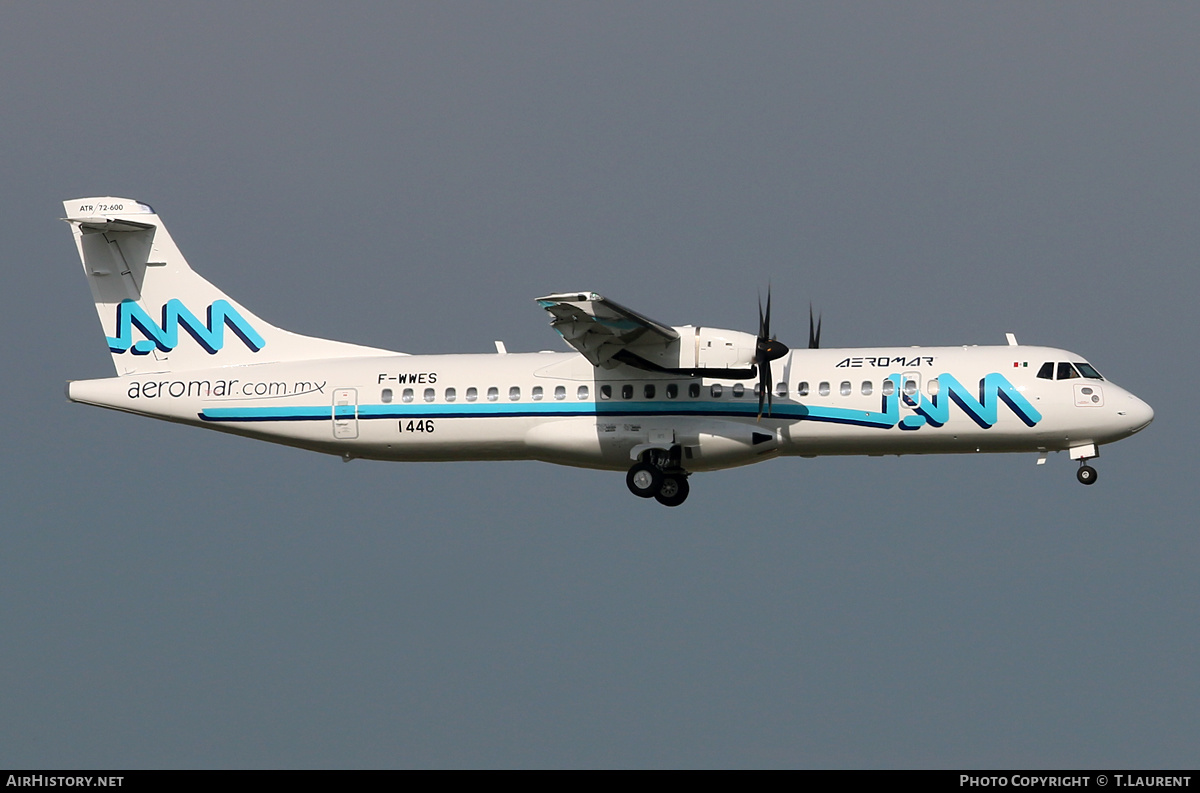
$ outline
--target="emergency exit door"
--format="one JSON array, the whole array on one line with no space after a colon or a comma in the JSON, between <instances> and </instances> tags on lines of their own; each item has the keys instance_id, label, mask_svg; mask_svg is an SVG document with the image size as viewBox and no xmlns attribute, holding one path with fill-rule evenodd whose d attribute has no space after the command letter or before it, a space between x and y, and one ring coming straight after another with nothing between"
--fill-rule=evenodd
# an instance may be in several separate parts
<instances>
[{"instance_id":1,"label":"emergency exit door","mask_svg":"<svg viewBox=\"0 0 1200 793\"><path fill-rule=\"evenodd\" d=\"M336 439L356 439L358 435L357 402L357 389L335 389L333 393L333 406L332 410L333 434Z\"/></svg>"}]
</instances>

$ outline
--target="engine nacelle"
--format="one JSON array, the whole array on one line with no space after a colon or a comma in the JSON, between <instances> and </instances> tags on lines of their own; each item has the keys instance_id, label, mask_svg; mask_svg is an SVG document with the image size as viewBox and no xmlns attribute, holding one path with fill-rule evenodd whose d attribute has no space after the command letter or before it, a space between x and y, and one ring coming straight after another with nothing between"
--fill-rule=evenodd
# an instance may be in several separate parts
<instances>
[{"instance_id":1,"label":"engine nacelle","mask_svg":"<svg viewBox=\"0 0 1200 793\"><path fill-rule=\"evenodd\" d=\"M720 368L739 369L748 368L754 364L757 339L755 335L739 331L716 328L696 327L695 332L696 367L719 369Z\"/></svg>"},{"instance_id":2,"label":"engine nacelle","mask_svg":"<svg viewBox=\"0 0 1200 793\"><path fill-rule=\"evenodd\" d=\"M727 329L692 326L677 326L672 329L679 333L679 339L656 349L652 342L630 348L638 356L658 366L668 369L750 369L754 364L757 339L753 334Z\"/></svg>"}]
</instances>

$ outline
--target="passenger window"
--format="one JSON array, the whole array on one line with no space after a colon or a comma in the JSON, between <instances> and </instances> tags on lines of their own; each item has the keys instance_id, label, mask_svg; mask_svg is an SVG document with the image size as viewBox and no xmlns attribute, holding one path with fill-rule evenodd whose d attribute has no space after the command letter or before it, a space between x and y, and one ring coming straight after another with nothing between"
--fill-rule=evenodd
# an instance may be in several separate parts
<instances>
[{"instance_id":1,"label":"passenger window","mask_svg":"<svg viewBox=\"0 0 1200 793\"><path fill-rule=\"evenodd\" d=\"M423 397L425 402L433 402L435 399L435 390L431 388L424 389Z\"/></svg>"},{"instance_id":2,"label":"passenger window","mask_svg":"<svg viewBox=\"0 0 1200 793\"><path fill-rule=\"evenodd\" d=\"M808 396L809 392L809 385L807 381L798 383L797 388L797 396L802 397Z\"/></svg>"},{"instance_id":3,"label":"passenger window","mask_svg":"<svg viewBox=\"0 0 1200 793\"><path fill-rule=\"evenodd\" d=\"M508 397L511 401L516 401L520 400L521 396L521 391L520 387L516 386L512 386L509 390Z\"/></svg>"},{"instance_id":4,"label":"passenger window","mask_svg":"<svg viewBox=\"0 0 1200 793\"><path fill-rule=\"evenodd\" d=\"M700 395L701 387L699 383L690 383L688 389L688 394L690 398L698 398Z\"/></svg>"},{"instance_id":5,"label":"passenger window","mask_svg":"<svg viewBox=\"0 0 1200 793\"><path fill-rule=\"evenodd\" d=\"M736 383L732 388L732 394L731 394L733 398L743 398L745 390L743 383Z\"/></svg>"},{"instance_id":6,"label":"passenger window","mask_svg":"<svg viewBox=\"0 0 1200 793\"><path fill-rule=\"evenodd\" d=\"M611 399L612 395L612 389L611 385L602 385L599 389L599 395L601 400L607 400Z\"/></svg>"},{"instance_id":7,"label":"passenger window","mask_svg":"<svg viewBox=\"0 0 1200 793\"><path fill-rule=\"evenodd\" d=\"M820 396L824 397L830 395L830 385L828 381L824 381L819 384L818 388L818 392Z\"/></svg>"},{"instance_id":8,"label":"passenger window","mask_svg":"<svg viewBox=\"0 0 1200 793\"><path fill-rule=\"evenodd\" d=\"M841 396L847 396L851 395L852 391L852 387L850 381L841 381L839 392Z\"/></svg>"},{"instance_id":9,"label":"passenger window","mask_svg":"<svg viewBox=\"0 0 1200 793\"><path fill-rule=\"evenodd\" d=\"M561 400L565 399L566 391L565 387L561 385L555 386L554 396L555 400Z\"/></svg>"},{"instance_id":10,"label":"passenger window","mask_svg":"<svg viewBox=\"0 0 1200 793\"><path fill-rule=\"evenodd\" d=\"M761 392L761 383L755 383L753 390L753 395L754 393L755 398L759 397Z\"/></svg>"},{"instance_id":11,"label":"passenger window","mask_svg":"<svg viewBox=\"0 0 1200 793\"><path fill-rule=\"evenodd\" d=\"M477 400L478 390L474 387L469 387L466 392L466 396L465 397L467 402L474 402Z\"/></svg>"},{"instance_id":12,"label":"passenger window","mask_svg":"<svg viewBox=\"0 0 1200 793\"><path fill-rule=\"evenodd\" d=\"M1060 380L1074 379L1080 376L1070 362L1059 362L1057 370L1057 379Z\"/></svg>"},{"instance_id":13,"label":"passenger window","mask_svg":"<svg viewBox=\"0 0 1200 793\"><path fill-rule=\"evenodd\" d=\"M652 399L655 397L656 389L653 384L646 384L643 390L645 400L646 399Z\"/></svg>"},{"instance_id":14,"label":"passenger window","mask_svg":"<svg viewBox=\"0 0 1200 793\"><path fill-rule=\"evenodd\" d=\"M580 385L577 390L577 400L584 400L588 399L589 393L589 388L585 385Z\"/></svg>"},{"instance_id":15,"label":"passenger window","mask_svg":"<svg viewBox=\"0 0 1200 793\"><path fill-rule=\"evenodd\" d=\"M543 396L543 388L540 386L534 386L531 392L531 396L532 400L537 401L542 400Z\"/></svg>"},{"instance_id":16,"label":"passenger window","mask_svg":"<svg viewBox=\"0 0 1200 793\"><path fill-rule=\"evenodd\" d=\"M1052 380L1054 371L1054 362L1044 362L1038 372L1036 377L1043 379Z\"/></svg>"},{"instance_id":17,"label":"passenger window","mask_svg":"<svg viewBox=\"0 0 1200 793\"><path fill-rule=\"evenodd\" d=\"M633 398L634 390L632 384L624 384L622 387L622 398L627 400Z\"/></svg>"},{"instance_id":18,"label":"passenger window","mask_svg":"<svg viewBox=\"0 0 1200 793\"><path fill-rule=\"evenodd\" d=\"M1087 363L1083 362L1079 362L1075 364L1081 374L1086 378L1103 380L1103 378L1094 367Z\"/></svg>"},{"instance_id":19,"label":"passenger window","mask_svg":"<svg viewBox=\"0 0 1200 793\"><path fill-rule=\"evenodd\" d=\"M393 399L393 391L389 388L384 388L381 393L381 401L384 403L391 403Z\"/></svg>"},{"instance_id":20,"label":"passenger window","mask_svg":"<svg viewBox=\"0 0 1200 793\"><path fill-rule=\"evenodd\" d=\"M905 395L910 397L916 394L918 390L917 382L915 379L907 378L904 381L903 392Z\"/></svg>"},{"instance_id":21,"label":"passenger window","mask_svg":"<svg viewBox=\"0 0 1200 793\"><path fill-rule=\"evenodd\" d=\"M666 398L671 399L676 399L678 395L678 384L671 383L666 386L665 392Z\"/></svg>"},{"instance_id":22,"label":"passenger window","mask_svg":"<svg viewBox=\"0 0 1200 793\"><path fill-rule=\"evenodd\" d=\"M892 396L895 392L895 384L893 380L887 379L882 383L881 390L883 395L888 396Z\"/></svg>"},{"instance_id":23,"label":"passenger window","mask_svg":"<svg viewBox=\"0 0 1200 793\"><path fill-rule=\"evenodd\" d=\"M488 388L487 393L487 400L490 402L494 402L498 400L498 388L493 386Z\"/></svg>"},{"instance_id":24,"label":"passenger window","mask_svg":"<svg viewBox=\"0 0 1200 793\"><path fill-rule=\"evenodd\" d=\"M861 385L861 392L863 396L871 396L873 389L873 383L870 381L863 381Z\"/></svg>"},{"instance_id":25,"label":"passenger window","mask_svg":"<svg viewBox=\"0 0 1200 793\"><path fill-rule=\"evenodd\" d=\"M776 386L776 395L781 398L782 398L787 396L787 385L783 382L779 382Z\"/></svg>"},{"instance_id":26,"label":"passenger window","mask_svg":"<svg viewBox=\"0 0 1200 793\"><path fill-rule=\"evenodd\" d=\"M405 388L402 393L402 401L406 403L411 403L414 399L414 391L410 388Z\"/></svg>"},{"instance_id":27,"label":"passenger window","mask_svg":"<svg viewBox=\"0 0 1200 793\"><path fill-rule=\"evenodd\" d=\"M713 383L710 388L710 393L712 398L721 398L723 391L722 384Z\"/></svg>"},{"instance_id":28,"label":"passenger window","mask_svg":"<svg viewBox=\"0 0 1200 793\"><path fill-rule=\"evenodd\" d=\"M938 394L940 390L940 381L936 378L927 379L927 391L930 396L933 396Z\"/></svg>"},{"instance_id":29,"label":"passenger window","mask_svg":"<svg viewBox=\"0 0 1200 793\"><path fill-rule=\"evenodd\" d=\"M456 389L452 387L445 389L445 401L450 402L456 401Z\"/></svg>"}]
</instances>

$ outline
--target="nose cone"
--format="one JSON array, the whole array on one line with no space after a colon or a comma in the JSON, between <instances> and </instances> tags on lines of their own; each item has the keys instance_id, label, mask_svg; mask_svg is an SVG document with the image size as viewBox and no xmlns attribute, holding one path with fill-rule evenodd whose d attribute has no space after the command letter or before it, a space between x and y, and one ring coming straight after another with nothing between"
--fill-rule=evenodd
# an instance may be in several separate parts
<instances>
[{"instance_id":1,"label":"nose cone","mask_svg":"<svg viewBox=\"0 0 1200 793\"><path fill-rule=\"evenodd\" d=\"M1136 396L1128 394L1128 402L1120 411L1123 415L1130 434L1138 432L1150 424L1154 417L1154 412L1150 405Z\"/></svg>"}]
</instances>

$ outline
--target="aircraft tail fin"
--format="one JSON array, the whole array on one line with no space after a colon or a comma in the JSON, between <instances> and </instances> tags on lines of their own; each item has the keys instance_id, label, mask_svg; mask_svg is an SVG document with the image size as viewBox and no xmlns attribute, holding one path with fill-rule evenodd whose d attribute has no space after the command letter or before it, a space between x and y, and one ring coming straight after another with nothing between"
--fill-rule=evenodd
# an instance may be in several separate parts
<instances>
[{"instance_id":1,"label":"aircraft tail fin","mask_svg":"<svg viewBox=\"0 0 1200 793\"><path fill-rule=\"evenodd\" d=\"M96 197L65 201L64 206L101 321L118 375L127 375L295 360L388 354L383 350L293 334L265 322L191 269L152 207L134 200L113 197Z\"/></svg>"}]
</instances>

